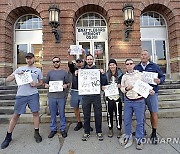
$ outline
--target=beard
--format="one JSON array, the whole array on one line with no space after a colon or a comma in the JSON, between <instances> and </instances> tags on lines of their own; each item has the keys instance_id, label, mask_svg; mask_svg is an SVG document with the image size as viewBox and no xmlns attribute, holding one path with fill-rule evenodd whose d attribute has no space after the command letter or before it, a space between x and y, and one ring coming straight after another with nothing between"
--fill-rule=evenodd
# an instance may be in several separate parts
<instances>
[{"instance_id":1,"label":"beard","mask_svg":"<svg viewBox=\"0 0 180 154\"><path fill-rule=\"evenodd\" d=\"M54 68L58 69L60 66L61 65L54 65Z\"/></svg>"}]
</instances>

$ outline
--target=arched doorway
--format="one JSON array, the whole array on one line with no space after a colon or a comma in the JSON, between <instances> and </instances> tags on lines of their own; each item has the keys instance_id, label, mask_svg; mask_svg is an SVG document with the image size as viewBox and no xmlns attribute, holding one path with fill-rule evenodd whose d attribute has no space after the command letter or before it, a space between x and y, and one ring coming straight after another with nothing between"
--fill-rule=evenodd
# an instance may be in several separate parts
<instances>
[{"instance_id":1,"label":"arched doorway","mask_svg":"<svg viewBox=\"0 0 180 154\"><path fill-rule=\"evenodd\" d=\"M142 49L144 49L148 50L151 56L151 60L159 65L162 70L164 74L169 74L170 70L169 69L169 62L167 57L169 57L168 47L167 26L165 19L158 13L156 12L150 11L142 14L140 18L140 22L141 28L140 27L141 35L141 43Z\"/></svg>"},{"instance_id":2,"label":"arched doorway","mask_svg":"<svg viewBox=\"0 0 180 154\"><path fill-rule=\"evenodd\" d=\"M86 54L90 53L91 54L95 57L95 63L97 67L105 70L107 68L108 58L108 44L107 39L108 41L107 28L107 24L104 18L100 14L93 12L89 12L84 14L79 17L76 23L76 44L81 45L82 45L82 48L85 49Z\"/></svg>"},{"instance_id":3,"label":"arched doorway","mask_svg":"<svg viewBox=\"0 0 180 154\"><path fill-rule=\"evenodd\" d=\"M35 15L33 15L29 14L31 15L26 15L22 16L16 21L15 25L15 29L14 48L14 60L15 68L25 64L25 54L31 52L29 53L34 53L35 57L35 66L41 68L42 68L41 64L42 60L42 19L39 17Z\"/></svg>"}]
</instances>

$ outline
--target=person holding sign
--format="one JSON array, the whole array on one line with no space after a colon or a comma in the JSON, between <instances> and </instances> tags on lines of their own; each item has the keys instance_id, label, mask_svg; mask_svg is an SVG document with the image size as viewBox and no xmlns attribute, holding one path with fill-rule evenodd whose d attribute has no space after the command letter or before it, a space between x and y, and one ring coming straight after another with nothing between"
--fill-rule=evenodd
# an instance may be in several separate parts
<instances>
[{"instance_id":1,"label":"person holding sign","mask_svg":"<svg viewBox=\"0 0 180 154\"><path fill-rule=\"evenodd\" d=\"M121 89L124 94L125 94L124 99L124 122L125 134L119 139L120 144L126 148L132 145L133 141L132 134L131 126L132 122L133 111L135 113L136 119L136 133L135 138L136 136L137 145L136 149L141 150L143 149L143 145L142 140L144 136L144 117L145 105L145 101L143 97L135 91L134 92L133 88L137 80L139 80L143 81L142 73L136 70L134 70L134 67L135 65L132 59L127 59L125 62L126 67L127 71L126 74L123 75L121 83ZM149 90L149 93L152 94L155 92L153 90Z\"/></svg>"},{"instance_id":2,"label":"person holding sign","mask_svg":"<svg viewBox=\"0 0 180 154\"><path fill-rule=\"evenodd\" d=\"M69 70L72 74L72 79L71 96L70 104L74 109L74 111L77 122L78 122L75 128L73 129L76 131L80 130L83 126L82 122L81 121L80 115L79 104L80 104L82 100L82 96L78 95L78 69L80 69L84 67L84 63L81 59L77 59L76 61L76 65L72 62L72 58L71 57L73 56L68 55L68 64Z\"/></svg>"},{"instance_id":3,"label":"person holding sign","mask_svg":"<svg viewBox=\"0 0 180 154\"><path fill-rule=\"evenodd\" d=\"M16 78L17 79L18 77L18 84L19 82L14 108L14 113L11 119L5 139L1 145L1 149L5 149L8 146L12 139L12 133L21 114L25 113L27 105L30 108L33 115L34 127L35 130L34 135L35 141L38 143L42 141L42 138L39 133L39 111L40 109L39 96L38 92L37 87L42 85L43 81L42 82L43 77L40 69L33 66L35 60L34 55L33 53L27 53L25 57L27 65L17 68L11 75L7 77L6 82L12 81ZM15 77L18 76L17 78Z\"/></svg>"},{"instance_id":4,"label":"person holding sign","mask_svg":"<svg viewBox=\"0 0 180 154\"><path fill-rule=\"evenodd\" d=\"M157 76L154 78L152 78L153 82L149 82L150 85L152 86L155 93L154 95L149 95L145 100L147 107L148 105L148 109L150 112L150 117L152 129L151 138L151 140L153 144L157 144L158 139L157 137L156 128L157 130L158 116L157 114L158 110L158 84L162 84L165 80L165 76L162 72L158 65L150 61L150 57L148 52L147 50L143 50L141 54L141 61L137 66L136 64L135 69L140 71L141 72L145 71L147 75L146 76L150 74L148 73L152 73L151 76ZM148 81L146 78L145 77L145 81ZM152 80L148 80L150 81Z\"/></svg>"},{"instance_id":5,"label":"person holding sign","mask_svg":"<svg viewBox=\"0 0 180 154\"><path fill-rule=\"evenodd\" d=\"M115 111L116 122L118 133L117 137L120 138L121 134L122 118L122 100L123 98L122 93L119 88L121 87L121 81L123 74L120 68L117 67L117 63L114 59L110 59L108 64L109 68L106 74L108 83L110 85L106 86L105 91L106 100L107 116L108 127L109 127L108 137L113 137L113 114ZM108 88L110 89L109 94L107 94L107 90Z\"/></svg>"},{"instance_id":6,"label":"person holding sign","mask_svg":"<svg viewBox=\"0 0 180 154\"><path fill-rule=\"evenodd\" d=\"M57 129L56 116L57 110L59 111L60 121L60 131L62 135L64 138L67 137L66 126L65 110L66 96L66 90L64 89L67 89L69 85L69 80L67 72L64 70L60 69L60 58L58 57L54 57L52 60L54 68L54 69L48 72L47 75L45 83L45 88L47 88L49 89L48 96L48 102L51 118L51 122L50 126L51 130L50 135L49 133L48 138L53 138L56 133L57 133Z\"/></svg>"},{"instance_id":7,"label":"person holding sign","mask_svg":"<svg viewBox=\"0 0 180 154\"><path fill-rule=\"evenodd\" d=\"M98 94L89 94L89 91L88 94L84 94L82 97L82 106L84 117L84 134L82 138L82 141L87 141L90 136L90 126L91 108L92 104L93 104L95 119L95 123L96 133L99 141L101 141L103 140L102 129L102 112L101 97L100 90L101 86L102 86L106 85L107 81L105 74L100 74L100 73L100 71L98 75L97 71L93 79L98 78L100 76L100 82L93 83L91 86L88 84L87 86L89 86L92 88L93 86L95 90L97 90L96 87L99 86L99 92ZM96 69L96 67L97 66L93 65L94 57L90 54L86 56L86 60L87 64L85 67L85 69ZM80 88L84 88L79 86L79 93L80 91ZM86 84L83 86L87 89ZM84 83L86 81L85 77L84 79ZM81 92L85 92L86 91L81 91ZM89 89L90 91L93 89ZM89 80L87 82L89 83ZM96 91L94 92L96 93ZM88 74L87 75L88 77Z\"/></svg>"},{"instance_id":8,"label":"person holding sign","mask_svg":"<svg viewBox=\"0 0 180 154\"><path fill-rule=\"evenodd\" d=\"M86 64L86 61L84 61L81 59L80 58L76 59L76 63L75 65L72 61L72 57L69 53L68 58L68 63L69 71L71 72L72 76L72 80L71 93L70 91L71 97L70 104L74 109L75 116L77 121L77 124L75 128L73 129L76 131L80 130L83 126L82 122L81 122L79 106L81 102L82 104L82 96L78 94L78 70L84 68ZM93 131L93 129L94 128L90 127L90 131Z\"/></svg>"}]
</instances>

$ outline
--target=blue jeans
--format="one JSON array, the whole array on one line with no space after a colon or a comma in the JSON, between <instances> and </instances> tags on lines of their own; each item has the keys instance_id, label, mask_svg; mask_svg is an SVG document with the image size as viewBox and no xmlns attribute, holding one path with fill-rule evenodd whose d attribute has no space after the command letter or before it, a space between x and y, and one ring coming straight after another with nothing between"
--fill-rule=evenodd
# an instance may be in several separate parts
<instances>
[{"instance_id":1,"label":"blue jeans","mask_svg":"<svg viewBox=\"0 0 180 154\"><path fill-rule=\"evenodd\" d=\"M60 131L65 131L66 125L65 110L65 99L59 98L52 98L50 97L48 98L49 104L48 103L50 111L51 119L51 123L50 125L51 131L57 131L57 126L56 117L57 111L59 111L60 121Z\"/></svg>"},{"instance_id":2,"label":"blue jeans","mask_svg":"<svg viewBox=\"0 0 180 154\"><path fill-rule=\"evenodd\" d=\"M142 139L144 136L144 117L145 107L145 103L144 99L134 101L130 100L125 97L124 110L124 122L125 134L127 135L131 135L132 131L131 124L132 126L132 120L133 112L135 113L136 119L136 139Z\"/></svg>"}]
</instances>

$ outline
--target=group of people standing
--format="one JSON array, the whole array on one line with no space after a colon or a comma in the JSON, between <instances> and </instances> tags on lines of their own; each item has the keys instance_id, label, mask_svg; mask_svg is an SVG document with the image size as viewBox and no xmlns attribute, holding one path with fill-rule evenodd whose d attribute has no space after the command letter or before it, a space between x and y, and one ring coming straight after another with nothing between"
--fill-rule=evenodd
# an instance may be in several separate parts
<instances>
[{"instance_id":1,"label":"group of people standing","mask_svg":"<svg viewBox=\"0 0 180 154\"><path fill-rule=\"evenodd\" d=\"M113 131L113 113L115 113L117 132L117 136L119 139L120 144L126 148L133 144L132 130L131 130L133 111L135 114L137 123L136 124L136 129L135 136L137 143L137 149L139 150L143 149L143 140L145 131L144 127L145 117L145 110L147 105L151 115L152 134L151 135L152 143L157 144L157 136L156 132L157 126L158 98L158 84L163 83L165 79L165 77L159 67L154 63L150 61L148 51L142 51L141 56L141 62L135 66L133 59L127 59L125 62L126 68L126 72L123 76L122 70L118 67L115 59L110 59L108 65L108 69L106 73L104 70L100 69L100 86L101 90L105 90L107 85L116 84L120 93L118 94L105 97L105 101L107 110L107 121L109 130L107 135L111 138L114 134ZM69 80L68 73L64 70L60 68L60 58L55 56L52 60L54 69L48 72L45 81L45 88L49 89L49 81L63 81L63 91L57 92L48 92L48 103L51 117L50 132L47 138L52 138L56 134L58 129L56 119L57 112L60 117L60 131L63 138L67 137L66 127L65 108L67 93L67 89L71 86L71 97L70 104L74 109L75 116L77 121L77 125L73 130L77 131L84 127L84 134L82 137L82 141L87 141L90 136L90 132L94 129L90 126L91 116L91 107L93 103L95 122L95 130L99 141L103 141L102 126L102 113L101 94L81 95L78 94L78 73L79 69L96 69L94 62L94 57L90 54L86 55L86 60L77 59L75 65L72 61L72 57L68 54L68 66L72 76L72 81ZM33 114L34 126L34 138L37 143L41 142L42 138L39 133L39 112L40 108L39 101L39 96L37 86L43 85L43 77L41 71L33 65L35 59L33 53L29 53L25 56L26 60L27 66L20 67L14 71L11 75L7 77L6 82L11 81L15 79L15 74L21 74L25 72L30 72L33 78L33 82L18 87L14 109L14 113L9 125L6 136L1 146L2 149L7 148L12 139L12 133L17 121L21 114L25 113L26 106L28 105ZM154 89L149 91L149 95L146 99L134 91L133 87L137 79L143 80L141 71L154 72L158 73L158 78L153 80L157 85L151 85ZM124 102L124 133L122 136L122 103ZM84 125L81 120L79 106L81 103L82 105Z\"/></svg>"}]
</instances>

